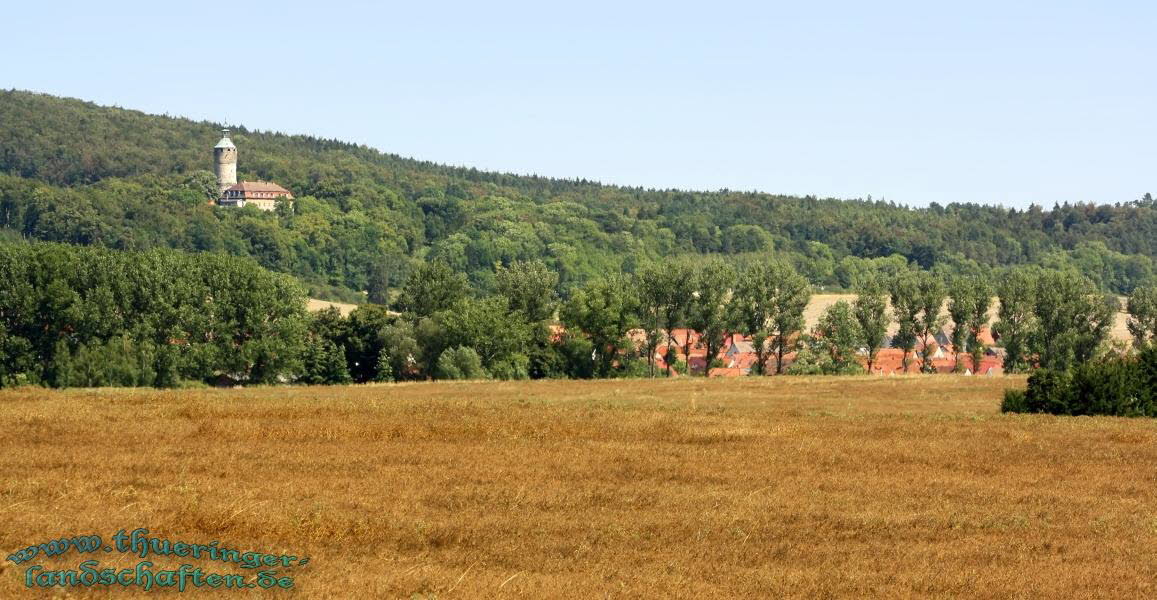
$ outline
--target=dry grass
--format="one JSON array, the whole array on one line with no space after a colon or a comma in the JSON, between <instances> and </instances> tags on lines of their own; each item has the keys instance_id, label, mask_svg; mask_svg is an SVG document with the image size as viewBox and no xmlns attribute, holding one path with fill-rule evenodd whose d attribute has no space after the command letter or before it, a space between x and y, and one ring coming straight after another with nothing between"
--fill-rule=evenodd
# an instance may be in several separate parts
<instances>
[{"instance_id":1,"label":"dry grass","mask_svg":"<svg viewBox=\"0 0 1157 600\"><path fill-rule=\"evenodd\" d=\"M342 316L347 316L358 307L354 304L335 302L310 298L307 302L307 310L311 312L318 312L332 307L336 307Z\"/></svg>"},{"instance_id":2,"label":"dry grass","mask_svg":"<svg viewBox=\"0 0 1157 600\"><path fill-rule=\"evenodd\" d=\"M143 526L170 538L311 556L313 562L295 572L296 590L264 593L269 597L763 597L796 596L1140 597L1157 595L1157 421L1000 415L1000 391L1022 379L945 377L408 384L367 387L180 391L116 390L56 392L20 389L1 393L0 544L6 552L63 534L111 532ZM6 563L0 575L0 598L36 595L23 588L23 568ZM62 569L84 559L72 555L42 562ZM210 572L242 572L205 561L193 561ZM120 588L87 592L93 596L132 596ZM125 566L136 561L115 554L96 558Z\"/></svg>"}]
</instances>

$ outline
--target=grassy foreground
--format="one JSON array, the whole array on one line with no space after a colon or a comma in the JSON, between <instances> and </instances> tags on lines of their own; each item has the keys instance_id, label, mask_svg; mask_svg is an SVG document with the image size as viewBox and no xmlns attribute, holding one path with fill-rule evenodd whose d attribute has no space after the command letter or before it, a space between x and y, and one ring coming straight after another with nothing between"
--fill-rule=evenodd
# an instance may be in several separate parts
<instances>
[{"instance_id":1,"label":"grassy foreground","mask_svg":"<svg viewBox=\"0 0 1157 600\"><path fill-rule=\"evenodd\" d=\"M798 596L1141 597L1157 595L1157 420L999 415L1001 390L1024 379L942 376L901 378L781 378L722 380L402 384L364 387L175 391L171 390L0 391L0 549L5 554L56 537L149 528L151 536L311 557L309 565L291 568L295 589L258 592L263 597L755 597ZM6 561L0 573L0 598L47 597L50 591L24 589L25 567ZM124 554L70 554L34 562L48 568L72 568L91 557L122 569L141 560ZM103 598L166 594L116 587L55 591ZM158 569L188 561L210 573L252 572L211 560L158 560ZM213 590L221 598L253 592Z\"/></svg>"}]
</instances>

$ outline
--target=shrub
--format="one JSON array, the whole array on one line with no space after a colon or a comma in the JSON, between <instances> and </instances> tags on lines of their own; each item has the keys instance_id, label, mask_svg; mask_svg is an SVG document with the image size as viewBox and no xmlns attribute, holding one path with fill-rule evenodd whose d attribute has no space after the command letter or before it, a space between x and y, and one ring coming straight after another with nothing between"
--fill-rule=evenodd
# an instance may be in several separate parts
<instances>
[{"instance_id":1,"label":"shrub","mask_svg":"<svg viewBox=\"0 0 1157 600\"><path fill-rule=\"evenodd\" d=\"M1025 405L1029 412L1057 414L1069 414L1069 389L1070 375L1064 371L1056 371L1042 368L1034 372L1029 378L1025 401Z\"/></svg>"},{"instance_id":2,"label":"shrub","mask_svg":"<svg viewBox=\"0 0 1157 600\"><path fill-rule=\"evenodd\" d=\"M1005 391L1001 406L1001 412L1025 413L1029 412L1027 406L1026 393L1024 390L1010 389Z\"/></svg>"},{"instance_id":3,"label":"shrub","mask_svg":"<svg viewBox=\"0 0 1157 600\"><path fill-rule=\"evenodd\" d=\"M1141 366L1141 375L1144 386L1152 403L1157 403L1157 344L1151 344L1141 351L1138 361Z\"/></svg>"},{"instance_id":4,"label":"shrub","mask_svg":"<svg viewBox=\"0 0 1157 600\"><path fill-rule=\"evenodd\" d=\"M491 367L490 372L493 377L497 379L508 380L524 380L529 378L529 359L525 354L515 353L498 361Z\"/></svg>"},{"instance_id":5,"label":"shrub","mask_svg":"<svg viewBox=\"0 0 1157 600\"><path fill-rule=\"evenodd\" d=\"M830 367L831 363L830 357L822 352L818 352L810 346L805 346L797 352L796 359L785 370L785 374L790 375L817 375L826 373L826 367Z\"/></svg>"},{"instance_id":6,"label":"shrub","mask_svg":"<svg viewBox=\"0 0 1157 600\"><path fill-rule=\"evenodd\" d=\"M641 358L630 358L624 360L619 370L614 376L624 378L642 378L649 377L650 373L648 361Z\"/></svg>"},{"instance_id":7,"label":"shrub","mask_svg":"<svg viewBox=\"0 0 1157 600\"><path fill-rule=\"evenodd\" d=\"M434 374L436 379L449 380L465 380L486 378L487 374L476 351L471 348L462 346L444 351L439 357L437 361Z\"/></svg>"},{"instance_id":8,"label":"shrub","mask_svg":"<svg viewBox=\"0 0 1157 600\"><path fill-rule=\"evenodd\" d=\"M352 382L343 350L331 340L323 338L318 338L307 341L303 358L303 372L298 381L302 383L316 385L344 384Z\"/></svg>"},{"instance_id":9,"label":"shrub","mask_svg":"<svg viewBox=\"0 0 1157 600\"><path fill-rule=\"evenodd\" d=\"M1147 403L1141 375L1141 364L1134 360L1116 359L1083 364L1075 368L1072 374L1069 393L1070 401L1070 414L1083 415L1143 416L1152 414Z\"/></svg>"},{"instance_id":10,"label":"shrub","mask_svg":"<svg viewBox=\"0 0 1157 600\"><path fill-rule=\"evenodd\" d=\"M374 381L377 382L394 382L395 378L392 359L387 349L382 349L379 353L377 360Z\"/></svg>"},{"instance_id":11,"label":"shrub","mask_svg":"<svg viewBox=\"0 0 1157 600\"><path fill-rule=\"evenodd\" d=\"M588 379L595 376L596 364L592 357L594 353L594 345L585 337L568 332L563 335L554 346L556 351L560 358L562 374L568 377L578 379Z\"/></svg>"},{"instance_id":12,"label":"shrub","mask_svg":"<svg viewBox=\"0 0 1157 600\"><path fill-rule=\"evenodd\" d=\"M1002 406L1003 412L1023 412L1068 415L1148 416L1157 418L1157 347L1143 349L1139 356L1119 356L1081 364L1068 371L1039 369L1029 377L1027 391L1012 390L1006 392Z\"/></svg>"}]
</instances>

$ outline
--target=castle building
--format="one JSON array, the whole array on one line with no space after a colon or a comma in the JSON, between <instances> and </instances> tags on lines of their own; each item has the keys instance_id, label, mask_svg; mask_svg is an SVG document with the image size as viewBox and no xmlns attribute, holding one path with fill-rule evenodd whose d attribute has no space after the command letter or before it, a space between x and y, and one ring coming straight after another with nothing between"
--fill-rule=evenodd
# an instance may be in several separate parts
<instances>
[{"instance_id":1,"label":"castle building","mask_svg":"<svg viewBox=\"0 0 1157 600\"><path fill-rule=\"evenodd\" d=\"M275 209L279 200L292 201L294 197L290 191L275 183L262 181L248 182L237 182L238 150L229 137L229 129L222 129L223 136L214 148L215 168L219 196L217 204L221 206L240 207L252 204L263 210L271 211Z\"/></svg>"},{"instance_id":2,"label":"castle building","mask_svg":"<svg viewBox=\"0 0 1157 600\"><path fill-rule=\"evenodd\" d=\"M257 181L259 182L243 182L232 185L223 191L218 203L223 206L230 206L241 207L252 204L264 210L274 210L279 199L293 200L293 194L276 183Z\"/></svg>"}]
</instances>

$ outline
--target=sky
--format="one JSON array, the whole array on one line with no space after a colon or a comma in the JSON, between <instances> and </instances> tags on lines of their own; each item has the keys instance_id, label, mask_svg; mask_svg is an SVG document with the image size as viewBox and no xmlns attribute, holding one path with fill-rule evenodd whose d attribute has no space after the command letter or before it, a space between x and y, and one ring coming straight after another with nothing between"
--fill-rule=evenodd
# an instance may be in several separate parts
<instances>
[{"instance_id":1,"label":"sky","mask_svg":"<svg viewBox=\"0 0 1157 600\"><path fill-rule=\"evenodd\" d=\"M403 2L111 2L12 2L2 8L0 87L31 90L157 113L244 125L252 129L307 134L365 144L383 151L440 163L653 188L758 190L773 193L845 198L872 196L914 206L967 202L1023 207L1069 201L1127 202L1157 189L1157 3L1139 1L1056 2L798 2Z\"/></svg>"}]
</instances>

